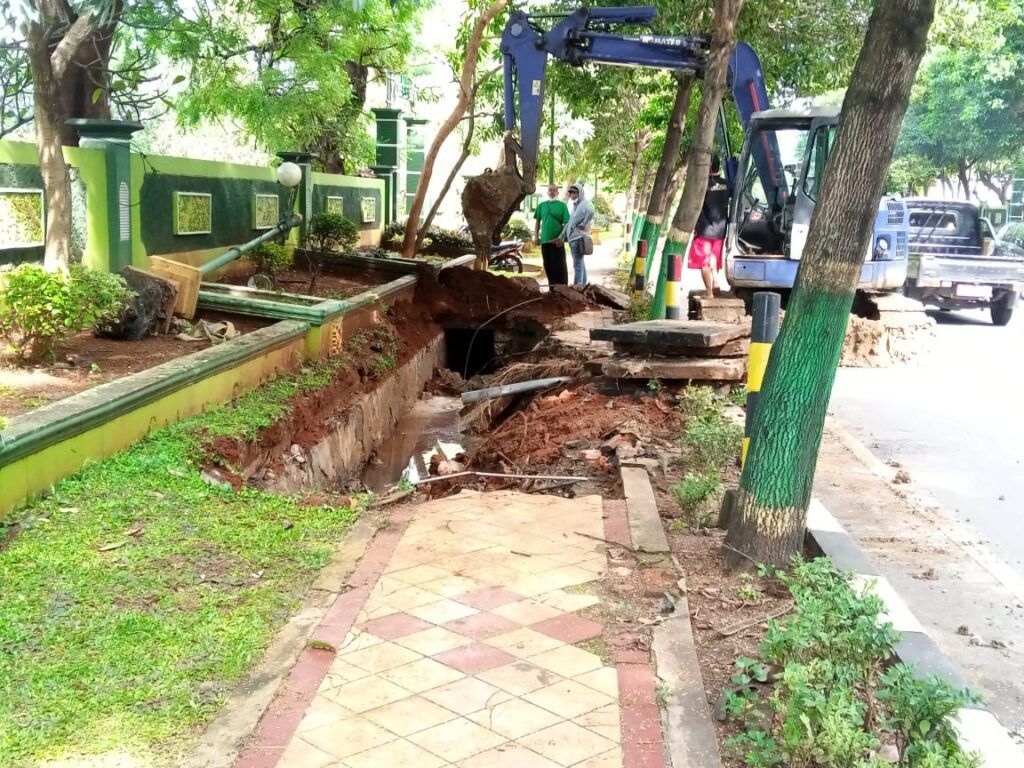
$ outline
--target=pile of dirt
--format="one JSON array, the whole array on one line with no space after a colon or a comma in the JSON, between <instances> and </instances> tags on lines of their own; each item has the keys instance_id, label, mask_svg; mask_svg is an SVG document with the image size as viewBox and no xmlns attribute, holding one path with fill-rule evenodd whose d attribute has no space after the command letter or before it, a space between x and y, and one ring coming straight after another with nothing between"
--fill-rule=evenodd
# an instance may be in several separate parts
<instances>
[{"instance_id":1,"label":"pile of dirt","mask_svg":"<svg viewBox=\"0 0 1024 768\"><path fill-rule=\"evenodd\" d=\"M284 456L296 446L307 449L317 444L333 427L332 417L345 413L360 395L375 388L381 379L400 367L442 332L421 306L408 302L401 302L390 307L379 323L357 336L358 343L350 343L344 352L353 363L335 371L329 384L324 387L294 395L288 401L289 409L285 416L262 431L252 443L237 437L217 437L206 441L207 467L216 469L236 488L247 482L258 484L272 479L279 472ZM393 365L382 373L375 363L382 356L391 356L391 343L398 343Z\"/></svg>"},{"instance_id":2,"label":"pile of dirt","mask_svg":"<svg viewBox=\"0 0 1024 768\"><path fill-rule=\"evenodd\" d=\"M503 313L503 324L519 316L527 316L541 322L550 322L597 306L584 296L574 291L550 293L542 293L536 281L528 278L511 279L466 267L454 267L440 271L439 277L426 270L421 272L416 291L416 302L425 308L437 322L444 324L461 323L481 323Z\"/></svg>"},{"instance_id":3,"label":"pile of dirt","mask_svg":"<svg viewBox=\"0 0 1024 768\"><path fill-rule=\"evenodd\" d=\"M577 386L568 386L548 395L537 397L497 427L478 445L469 458L469 466L479 469L490 468L494 469L551 467L557 465L564 449L582 455L592 444L605 438L616 428L630 428L642 435L672 431L677 428L680 418L679 410L655 396L612 397Z\"/></svg>"},{"instance_id":4,"label":"pile of dirt","mask_svg":"<svg viewBox=\"0 0 1024 768\"><path fill-rule=\"evenodd\" d=\"M848 324L839 364L844 367L887 367L911 362L927 350L935 334L933 319L922 313L884 313L881 319L871 319L851 314Z\"/></svg>"}]
</instances>

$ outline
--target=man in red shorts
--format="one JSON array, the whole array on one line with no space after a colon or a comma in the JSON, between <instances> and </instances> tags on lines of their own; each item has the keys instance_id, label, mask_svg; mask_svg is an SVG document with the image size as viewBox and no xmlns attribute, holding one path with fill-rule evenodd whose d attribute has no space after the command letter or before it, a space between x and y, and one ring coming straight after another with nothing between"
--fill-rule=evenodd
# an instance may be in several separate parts
<instances>
[{"instance_id":1,"label":"man in red shorts","mask_svg":"<svg viewBox=\"0 0 1024 768\"><path fill-rule=\"evenodd\" d=\"M714 298L716 272L722 268L723 247L727 223L730 191L725 181L720 175L720 162L718 156L712 156L710 175L702 209L696 225L693 241L688 255L688 266L692 269L700 269L707 297Z\"/></svg>"}]
</instances>

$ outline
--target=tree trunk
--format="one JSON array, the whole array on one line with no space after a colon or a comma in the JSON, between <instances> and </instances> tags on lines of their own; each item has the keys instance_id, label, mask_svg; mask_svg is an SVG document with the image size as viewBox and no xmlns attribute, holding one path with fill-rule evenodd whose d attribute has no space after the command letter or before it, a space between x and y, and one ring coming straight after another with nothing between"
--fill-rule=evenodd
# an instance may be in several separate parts
<instances>
[{"instance_id":1,"label":"tree trunk","mask_svg":"<svg viewBox=\"0 0 1024 768\"><path fill-rule=\"evenodd\" d=\"M924 53L936 0L894 0L875 4L866 36L844 101L834 149L828 163L785 321L771 353L754 420L752 437L726 542L741 554L726 551L726 563L735 568L751 560L783 567L802 548L806 516L823 426L854 293L889 166L918 66Z\"/></svg>"},{"instance_id":2,"label":"tree trunk","mask_svg":"<svg viewBox=\"0 0 1024 768\"><path fill-rule=\"evenodd\" d=\"M637 197L642 156L647 142L647 131L638 131L635 137L633 149L630 177L626 195L624 220L625 224L625 233L627 237L631 234L633 223L633 212Z\"/></svg>"},{"instance_id":3,"label":"tree trunk","mask_svg":"<svg viewBox=\"0 0 1024 768\"><path fill-rule=\"evenodd\" d=\"M736 42L735 25L745 0L715 0L712 39L703 84L703 89L694 129L692 146L689 152L682 198L676 210L660 260L660 272L654 299L651 306L651 319L659 319L664 316L665 302L665 284L670 256L685 252L702 207L707 187L711 157L714 150L715 130L728 71L728 62Z\"/></svg>"},{"instance_id":4,"label":"tree trunk","mask_svg":"<svg viewBox=\"0 0 1024 768\"><path fill-rule=\"evenodd\" d=\"M459 97L451 113L438 130L425 156L418 186L407 219L402 251L402 255L407 258L412 258L415 253L420 217L437 157L441 147L463 117L473 98L475 76L478 57L483 37L491 21L506 7L508 0L496 0L482 12L475 22L467 47L459 82Z\"/></svg>"},{"instance_id":5,"label":"tree trunk","mask_svg":"<svg viewBox=\"0 0 1024 768\"><path fill-rule=\"evenodd\" d=\"M95 119L110 119L111 115L109 92L110 82L110 53L116 28L116 22L97 29L78 47L61 83L61 94L63 114L69 117ZM79 136L73 127L61 124L61 143L66 146L79 146Z\"/></svg>"},{"instance_id":6,"label":"tree trunk","mask_svg":"<svg viewBox=\"0 0 1024 768\"><path fill-rule=\"evenodd\" d=\"M665 191L677 166L686 118L692 93L693 77L690 73L685 73L679 77L669 124L666 131L662 155L656 171L645 215L639 224L640 230L639 240L648 242L648 252L651 256L657 245L665 212L664 203ZM648 277L653 259L649 258L645 264Z\"/></svg>"},{"instance_id":7,"label":"tree trunk","mask_svg":"<svg viewBox=\"0 0 1024 768\"><path fill-rule=\"evenodd\" d=\"M970 165L965 160L961 159L958 162L958 176L961 192L965 200L966 199L970 199L970 179L969 175Z\"/></svg>"},{"instance_id":8,"label":"tree trunk","mask_svg":"<svg viewBox=\"0 0 1024 768\"><path fill-rule=\"evenodd\" d=\"M472 142L475 130L475 105L471 101L470 112L466 134L459 158L452 167L440 191L417 234L416 243L416 251L422 246L422 242L428 231L441 205L463 165L470 155Z\"/></svg>"},{"instance_id":9,"label":"tree trunk","mask_svg":"<svg viewBox=\"0 0 1024 768\"><path fill-rule=\"evenodd\" d=\"M669 210L686 178L686 163L684 160L674 171L665 191L664 199L662 205L662 210Z\"/></svg>"}]
</instances>

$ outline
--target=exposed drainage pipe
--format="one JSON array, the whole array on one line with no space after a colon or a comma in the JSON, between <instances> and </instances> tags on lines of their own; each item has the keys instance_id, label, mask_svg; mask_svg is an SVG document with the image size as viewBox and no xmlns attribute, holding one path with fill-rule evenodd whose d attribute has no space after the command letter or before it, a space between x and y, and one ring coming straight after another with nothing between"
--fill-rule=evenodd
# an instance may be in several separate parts
<instances>
[{"instance_id":1,"label":"exposed drainage pipe","mask_svg":"<svg viewBox=\"0 0 1024 768\"><path fill-rule=\"evenodd\" d=\"M570 381L570 377L562 376L526 381L495 387L490 387L462 393L461 397L464 404L469 404L504 396L528 392L546 388Z\"/></svg>"},{"instance_id":2,"label":"exposed drainage pipe","mask_svg":"<svg viewBox=\"0 0 1024 768\"><path fill-rule=\"evenodd\" d=\"M509 474L475 471L465 471L449 475L433 477L414 482L413 485L417 486L441 480L445 480L468 476L491 477L497 478L516 479L547 480L568 482L584 482L590 478L580 477L541 475Z\"/></svg>"}]
</instances>

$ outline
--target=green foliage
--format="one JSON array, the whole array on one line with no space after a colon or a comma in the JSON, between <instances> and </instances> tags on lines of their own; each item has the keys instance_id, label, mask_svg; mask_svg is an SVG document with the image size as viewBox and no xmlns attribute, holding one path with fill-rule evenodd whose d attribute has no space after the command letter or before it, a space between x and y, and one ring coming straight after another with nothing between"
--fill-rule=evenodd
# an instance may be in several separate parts
<instances>
[{"instance_id":1,"label":"green foliage","mask_svg":"<svg viewBox=\"0 0 1024 768\"><path fill-rule=\"evenodd\" d=\"M727 714L745 724L747 731L727 743L732 754L752 768L787 765L793 768L882 768L886 763L876 754L882 743L895 743L900 755L899 765L908 768L967 768L978 765L977 757L965 754L958 746L950 717L973 697L967 691L956 691L939 678L915 679L913 670L900 663L889 667L898 635L891 625L880 620L885 605L876 595L854 591L845 575L838 572L830 561L823 558L808 562L795 558L790 574L777 574L794 598L794 609L785 623L771 619L757 659L739 658L732 680L737 689L726 702ZM766 695L762 693L769 680L767 669L780 670L771 681Z\"/></svg>"},{"instance_id":2,"label":"green foliage","mask_svg":"<svg viewBox=\"0 0 1024 768\"><path fill-rule=\"evenodd\" d=\"M244 258L256 268L257 272L265 273L274 277L291 266L293 262L293 252L286 246L270 242L265 242L245 254Z\"/></svg>"},{"instance_id":3,"label":"green foliage","mask_svg":"<svg viewBox=\"0 0 1024 768\"><path fill-rule=\"evenodd\" d=\"M716 471L722 466L736 459L739 453L742 441L742 428L724 413L721 401L716 397L710 387L687 387L681 398L681 408L685 417L683 441L691 450L698 466L703 469Z\"/></svg>"},{"instance_id":4,"label":"green foliage","mask_svg":"<svg viewBox=\"0 0 1024 768\"><path fill-rule=\"evenodd\" d=\"M697 511L702 503L717 492L721 483L720 476L717 471L707 470L695 473L687 472L681 481L671 486L669 490L684 512L691 515ZM695 521L699 525L702 521Z\"/></svg>"},{"instance_id":5,"label":"green foliage","mask_svg":"<svg viewBox=\"0 0 1024 768\"><path fill-rule=\"evenodd\" d=\"M212 231L212 199L209 195L178 192L175 196L175 234L203 233Z\"/></svg>"},{"instance_id":6,"label":"green foliage","mask_svg":"<svg viewBox=\"0 0 1024 768\"><path fill-rule=\"evenodd\" d=\"M359 235L357 225L339 214L326 212L313 215L310 220L307 238L314 250L321 253L331 251L351 249L358 241Z\"/></svg>"},{"instance_id":7,"label":"green foliage","mask_svg":"<svg viewBox=\"0 0 1024 768\"><path fill-rule=\"evenodd\" d=\"M734 405L740 407L745 407L747 398L747 390L745 385L741 384L732 387L729 392L728 397L729 402Z\"/></svg>"},{"instance_id":8,"label":"green foliage","mask_svg":"<svg viewBox=\"0 0 1024 768\"><path fill-rule=\"evenodd\" d=\"M8 247L41 244L44 237L42 211L42 193L33 191L0 191L0 247Z\"/></svg>"},{"instance_id":9,"label":"green foliage","mask_svg":"<svg viewBox=\"0 0 1024 768\"><path fill-rule=\"evenodd\" d=\"M532 230L522 218L514 217L509 220L502 232L503 239L510 240L516 239L529 242L532 238Z\"/></svg>"},{"instance_id":10,"label":"green foliage","mask_svg":"<svg viewBox=\"0 0 1024 768\"><path fill-rule=\"evenodd\" d=\"M115 321L133 295L120 276L73 266L68 273L45 270L41 265L25 263L0 275L0 333L21 361L37 361L51 354L55 344L86 329Z\"/></svg>"}]
</instances>

